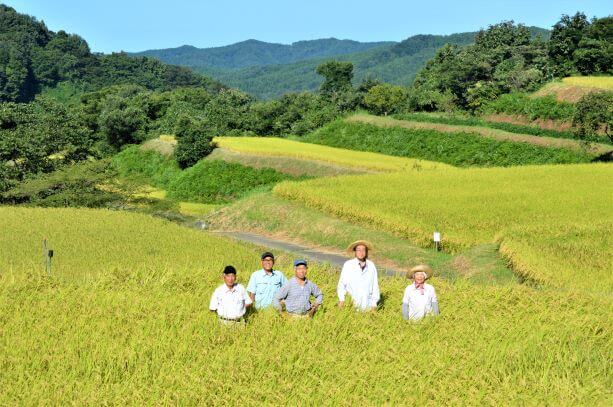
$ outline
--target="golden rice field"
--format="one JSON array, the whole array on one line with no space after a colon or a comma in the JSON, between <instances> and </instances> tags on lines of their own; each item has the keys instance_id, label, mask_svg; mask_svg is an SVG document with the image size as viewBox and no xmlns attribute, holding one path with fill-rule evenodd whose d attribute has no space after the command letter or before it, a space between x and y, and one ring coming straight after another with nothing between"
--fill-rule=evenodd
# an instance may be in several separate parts
<instances>
[{"instance_id":1,"label":"golden rice field","mask_svg":"<svg viewBox=\"0 0 613 407\"><path fill-rule=\"evenodd\" d=\"M375 174L312 180L304 182L286 182L275 186L274 193L278 196L291 199L351 221L367 223L395 233L423 246L430 245L434 230L442 232L444 247L453 252L478 244L496 241L502 243L502 251L524 276L537 281L557 286L578 285L611 292L613 288L613 182L613 166L609 164L586 164L582 165L560 165L481 169L449 169L411 173ZM598 283L590 279L576 282L574 277L578 269L589 272Z\"/></svg>"},{"instance_id":2,"label":"golden rice field","mask_svg":"<svg viewBox=\"0 0 613 407\"><path fill-rule=\"evenodd\" d=\"M232 151L253 154L271 156L291 157L330 163L345 167L371 170L376 171L391 171L452 168L451 166L441 163L423 160L389 156L382 154L336 148L272 137L218 137L213 140L220 147Z\"/></svg>"},{"instance_id":3,"label":"golden rice field","mask_svg":"<svg viewBox=\"0 0 613 407\"><path fill-rule=\"evenodd\" d=\"M569 85L578 86L589 87L608 90L613 90L613 76L571 76L571 77L562 78L562 82Z\"/></svg>"},{"instance_id":4,"label":"golden rice field","mask_svg":"<svg viewBox=\"0 0 613 407\"><path fill-rule=\"evenodd\" d=\"M564 78L560 81L555 81L547 83L532 95L537 96L542 96L551 95L555 96L557 100L575 103L579 101L584 95L597 91L609 91L613 90L613 76L574 76Z\"/></svg>"},{"instance_id":5,"label":"golden rice field","mask_svg":"<svg viewBox=\"0 0 613 407\"><path fill-rule=\"evenodd\" d=\"M312 321L287 321L267 312L253 315L244 329L221 328L207 309L209 297L218 283L221 267L230 262L237 266L243 284L258 262L257 250L143 215L100 210L0 208L0 405L92 405L107 404L157 405L298 404L331 405L467 404L478 405L611 405L613 346L609 297L594 295L584 290L557 291L520 286L486 287L434 279L443 315L414 325L401 320L399 308L406 279L380 279L384 303L377 313L360 314L333 306L336 274L317 265L309 272L325 293L324 307ZM45 235L56 252L51 278L42 271L40 243ZM281 255L280 267L287 272L290 259Z\"/></svg>"}]
</instances>

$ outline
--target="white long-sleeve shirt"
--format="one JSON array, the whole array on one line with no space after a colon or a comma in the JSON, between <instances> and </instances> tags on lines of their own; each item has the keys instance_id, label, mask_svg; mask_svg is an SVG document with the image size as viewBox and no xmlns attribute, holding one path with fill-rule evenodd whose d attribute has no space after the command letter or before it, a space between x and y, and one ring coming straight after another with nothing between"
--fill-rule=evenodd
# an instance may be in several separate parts
<instances>
[{"instance_id":1,"label":"white long-sleeve shirt","mask_svg":"<svg viewBox=\"0 0 613 407\"><path fill-rule=\"evenodd\" d=\"M402 302L408 306L408 315L403 316L407 319L417 320L422 318L428 314L432 313L435 307L435 303L437 304L438 302L435 290L432 285L425 283L424 286L424 291L422 295L421 290L416 288L415 284L411 284L407 286L404 292L403 300Z\"/></svg>"},{"instance_id":2,"label":"white long-sleeve shirt","mask_svg":"<svg viewBox=\"0 0 613 407\"><path fill-rule=\"evenodd\" d=\"M228 288L224 283L214 291L208 308L212 311L216 311L220 317L228 319L240 319L246 312L246 306L253 302L247 293L243 285L239 284L235 284L233 288Z\"/></svg>"},{"instance_id":3,"label":"white long-sleeve shirt","mask_svg":"<svg viewBox=\"0 0 613 407\"><path fill-rule=\"evenodd\" d=\"M367 310L376 306L380 298L377 269L372 261L366 259L366 266L363 271L360 266L357 257L345 262L342 269L337 288L337 292L339 301L345 301L345 297L347 293L351 296L355 307L362 310Z\"/></svg>"}]
</instances>

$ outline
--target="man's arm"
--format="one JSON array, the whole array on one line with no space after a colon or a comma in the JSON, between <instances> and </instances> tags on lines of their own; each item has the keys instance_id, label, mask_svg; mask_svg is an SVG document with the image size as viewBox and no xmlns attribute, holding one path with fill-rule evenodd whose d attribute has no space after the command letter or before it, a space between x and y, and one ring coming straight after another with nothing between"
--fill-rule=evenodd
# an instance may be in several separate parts
<instances>
[{"instance_id":1,"label":"man's arm","mask_svg":"<svg viewBox=\"0 0 613 407\"><path fill-rule=\"evenodd\" d=\"M438 300L435 291L433 287L432 305L433 314L435 315L439 315L439 309Z\"/></svg>"},{"instance_id":2,"label":"man's arm","mask_svg":"<svg viewBox=\"0 0 613 407\"><path fill-rule=\"evenodd\" d=\"M281 280L281 284L282 286L286 284L287 284L288 280L289 281L283 273L279 271L281 277L280 280Z\"/></svg>"},{"instance_id":3,"label":"man's arm","mask_svg":"<svg viewBox=\"0 0 613 407\"><path fill-rule=\"evenodd\" d=\"M346 263L343 266L339 279L339 281L337 285L337 295L339 300L338 304L340 308L344 306L345 297L347 292L346 287L346 276L348 272L347 268Z\"/></svg>"},{"instance_id":4,"label":"man's arm","mask_svg":"<svg viewBox=\"0 0 613 407\"><path fill-rule=\"evenodd\" d=\"M378 281L378 273L376 268L373 263L374 274L373 272L373 278L374 278L372 290L371 301L371 306L373 309L377 308L377 305L380 299L380 291Z\"/></svg>"},{"instance_id":5,"label":"man's arm","mask_svg":"<svg viewBox=\"0 0 613 407\"><path fill-rule=\"evenodd\" d=\"M249 293L245 290L243 294L243 298L245 303L245 308L248 308L252 306L253 304L253 300L251 297L250 293Z\"/></svg>"},{"instance_id":6,"label":"man's arm","mask_svg":"<svg viewBox=\"0 0 613 407\"><path fill-rule=\"evenodd\" d=\"M288 294L289 288L289 284L284 284L277 292L274 296L273 299L273 307L277 309L281 314L283 310L282 301L282 300L286 299Z\"/></svg>"},{"instance_id":7,"label":"man's arm","mask_svg":"<svg viewBox=\"0 0 613 407\"><path fill-rule=\"evenodd\" d=\"M250 277L249 282L246 289L250 298L252 303L256 302L255 301L256 282L255 273L253 273Z\"/></svg>"},{"instance_id":8,"label":"man's arm","mask_svg":"<svg viewBox=\"0 0 613 407\"><path fill-rule=\"evenodd\" d=\"M403 302L402 305L402 315L405 320L409 320L409 304Z\"/></svg>"},{"instance_id":9,"label":"man's arm","mask_svg":"<svg viewBox=\"0 0 613 407\"><path fill-rule=\"evenodd\" d=\"M210 311L215 312L217 311L218 303L217 294L217 290L215 290L211 297L209 308Z\"/></svg>"},{"instance_id":10,"label":"man's arm","mask_svg":"<svg viewBox=\"0 0 613 407\"><path fill-rule=\"evenodd\" d=\"M315 297L315 303L314 305L318 306L322 304L323 302L324 295L323 293L317 285L313 283L312 295Z\"/></svg>"},{"instance_id":11,"label":"man's arm","mask_svg":"<svg viewBox=\"0 0 613 407\"><path fill-rule=\"evenodd\" d=\"M315 298L315 302L316 303L312 304L311 308L308 312L308 314L312 317L316 311L319 306L323 303L323 293L316 284L313 283L312 287L312 291L311 293Z\"/></svg>"}]
</instances>

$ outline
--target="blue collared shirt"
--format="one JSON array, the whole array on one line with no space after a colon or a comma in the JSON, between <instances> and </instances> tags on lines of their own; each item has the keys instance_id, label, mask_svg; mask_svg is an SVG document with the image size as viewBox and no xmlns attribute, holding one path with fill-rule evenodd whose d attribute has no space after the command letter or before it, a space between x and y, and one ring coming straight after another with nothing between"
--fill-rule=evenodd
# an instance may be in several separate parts
<instances>
[{"instance_id":1,"label":"blue collared shirt","mask_svg":"<svg viewBox=\"0 0 613 407\"><path fill-rule=\"evenodd\" d=\"M267 274L263 269L254 272L251 276L247 287L247 291L255 294L255 306L257 310L271 306L275 295L280 288L287 282L287 279L281 271L273 270L271 274Z\"/></svg>"},{"instance_id":2,"label":"blue collared shirt","mask_svg":"<svg viewBox=\"0 0 613 407\"><path fill-rule=\"evenodd\" d=\"M297 278L295 277L290 280L276 293L275 297L274 306L281 311L280 300L285 300L285 306L287 313L294 314L304 315L312 308L310 300L311 296L315 297L315 304L320 305L323 301L323 294L317 285L306 278L304 285L300 285Z\"/></svg>"}]
</instances>

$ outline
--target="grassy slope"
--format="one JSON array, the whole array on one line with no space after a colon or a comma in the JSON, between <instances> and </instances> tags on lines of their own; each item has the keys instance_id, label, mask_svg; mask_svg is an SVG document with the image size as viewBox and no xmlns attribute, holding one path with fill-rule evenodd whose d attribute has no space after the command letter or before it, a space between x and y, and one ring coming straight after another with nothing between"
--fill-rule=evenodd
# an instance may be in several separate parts
<instances>
[{"instance_id":1,"label":"grassy slope","mask_svg":"<svg viewBox=\"0 0 613 407\"><path fill-rule=\"evenodd\" d=\"M496 140L472 133L447 133L429 129L408 129L397 126L384 127L370 124L337 120L303 137L302 140L306 142L361 151L368 151L402 157L408 157L441 162L460 167L496 167L536 164L578 163L594 160L594 156L580 151L539 146L526 143Z\"/></svg>"},{"instance_id":2,"label":"grassy slope","mask_svg":"<svg viewBox=\"0 0 613 407\"><path fill-rule=\"evenodd\" d=\"M140 215L90 210L0 208L0 237L0 281L0 365L1 404L223 404L229 399L241 404L300 403L307 392L313 404L402 404L413 403L456 404L561 404L606 405L610 400L610 367L612 339L609 327L611 301L583 291L560 292L522 287L476 287L465 282L450 283L434 278L443 314L440 318L409 325L400 318L399 307L406 280L380 279L384 303L377 314L360 314L333 306L337 276L315 266L309 273L327 295L324 307L312 322L284 321L264 312L252 316L244 330L222 329L206 308L211 291L220 283L219 270L229 262L237 266L242 283L257 265L256 250ZM56 251L54 278L45 278L40 266L40 238L47 235ZM286 271L290 260L282 254L279 266Z\"/></svg>"},{"instance_id":3,"label":"grassy slope","mask_svg":"<svg viewBox=\"0 0 613 407\"><path fill-rule=\"evenodd\" d=\"M405 113L392 115L395 119L410 121L436 123L457 125L478 126L503 130L515 133L536 136L544 136L558 138L576 139L576 136L570 131L562 131L550 129L544 129L535 125L523 124L515 124L511 122L495 121L488 120L488 115L480 117L470 115L457 112L448 113L440 112L418 112L416 113ZM497 114L498 118L503 115Z\"/></svg>"},{"instance_id":4,"label":"grassy slope","mask_svg":"<svg viewBox=\"0 0 613 407\"><path fill-rule=\"evenodd\" d=\"M543 147L561 148L579 151L584 151L586 148L585 144L575 140L516 133L489 127L468 125L454 125L450 124L422 122L407 120L400 120L388 117L381 117L363 114L357 114L346 119L349 122L365 123L382 127L399 127L409 129L428 129L448 133L470 133L497 140L515 142L525 143ZM590 153L598 155L606 153L613 149L610 145L593 143L588 149Z\"/></svg>"},{"instance_id":5,"label":"grassy slope","mask_svg":"<svg viewBox=\"0 0 613 407\"><path fill-rule=\"evenodd\" d=\"M220 147L236 152L266 156L277 156L319 161L353 169L380 171L393 171L419 169L429 170L448 167L446 164L402 157L397 157L369 152L358 151L307 143L272 137L219 137L214 140Z\"/></svg>"},{"instance_id":6,"label":"grassy slope","mask_svg":"<svg viewBox=\"0 0 613 407\"><path fill-rule=\"evenodd\" d=\"M257 188L264 187L270 187L275 183L283 180L296 178L269 168L255 168L221 160L201 160L191 167L181 170L173 159L158 152L161 145L167 146L171 143L163 143L161 139L155 139L160 141L154 145L148 144L144 146L131 146L113 157L113 164L117 169L120 177L151 185L167 192L163 198L170 198L176 201L181 201L208 204L215 204L224 203L244 195Z\"/></svg>"},{"instance_id":7,"label":"grassy slope","mask_svg":"<svg viewBox=\"0 0 613 407\"><path fill-rule=\"evenodd\" d=\"M584 77L577 76L564 78L560 81L551 82L545 85L532 95L539 96L554 95L558 101L565 101L573 103L577 102L582 96L592 92L606 90L613 91L613 77L599 76L588 76Z\"/></svg>"},{"instance_id":8,"label":"grassy slope","mask_svg":"<svg viewBox=\"0 0 613 407\"><path fill-rule=\"evenodd\" d=\"M243 152L239 152L223 148L217 148L204 160L221 160L238 163L247 166L257 168L272 168L279 172L285 173L294 176L304 176L315 177L357 174L368 172L369 171L357 168L350 168L327 162L303 159L292 157L253 154Z\"/></svg>"}]
</instances>

